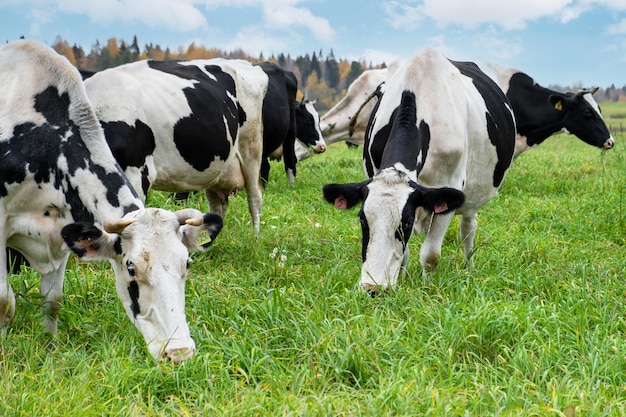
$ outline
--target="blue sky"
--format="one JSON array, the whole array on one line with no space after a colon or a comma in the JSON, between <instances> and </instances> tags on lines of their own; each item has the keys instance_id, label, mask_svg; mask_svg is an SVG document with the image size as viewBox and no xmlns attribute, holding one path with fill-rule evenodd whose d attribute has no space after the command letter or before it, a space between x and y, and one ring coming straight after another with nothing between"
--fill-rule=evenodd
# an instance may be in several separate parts
<instances>
[{"instance_id":1,"label":"blue sky","mask_svg":"<svg viewBox=\"0 0 626 417\"><path fill-rule=\"evenodd\" d=\"M0 0L0 42L11 41L23 36L50 44L59 36L71 44L79 44L88 51L97 39L102 44L112 37L130 42L135 34L142 48L148 42L175 50L192 42L229 51L240 48L255 56L262 52L266 57L283 53L295 56L321 51L325 56L332 49L336 57L376 64L410 57L424 47L436 47L452 59L474 61L487 70L492 63L515 67L529 74L542 85L556 84L575 87L596 85L602 87L626 85L626 0L256 0Z\"/></svg>"}]
</instances>

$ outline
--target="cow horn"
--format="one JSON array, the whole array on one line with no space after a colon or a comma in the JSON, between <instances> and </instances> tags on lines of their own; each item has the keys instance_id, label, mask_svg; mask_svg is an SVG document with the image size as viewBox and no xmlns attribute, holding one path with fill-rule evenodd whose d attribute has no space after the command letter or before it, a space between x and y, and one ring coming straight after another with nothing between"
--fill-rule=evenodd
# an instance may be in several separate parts
<instances>
[{"instance_id":1,"label":"cow horn","mask_svg":"<svg viewBox=\"0 0 626 417\"><path fill-rule=\"evenodd\" d=\"M203 223L203 218L191 218L186 220L185 220L184 224L192 226L201 226Z\"/></svg>"},{"instance_id":2,"label":"cow horn","mask_svg":"<svg viewBox=\"0 0 626 417\"><path fill-rule=\"evenodd\" d=\"M199 210L189 208L187 209L182 209L175 212L178 220L181 225L185 224L193 226L199 226L203 224L204 220L203 215Z\"/></svg>"},{"instance_id":3,"label":"cow horn","mask_svg":"<svg viewBox=\"0 0 626 417\"><path fill-rule=\"evenodd\" d=\"M128 226L133 223L134 220L130 219L122 219L114 221L109 220L105 220L103 223L104 230L108 233L112 233L119 234Z\"/></svg>"},{"instance_id":4,"label":"cow horn","mask_svg":"<svg viewBox=\"0 0 626 417\"><path fill-rule=\"evenodd\" d=\"M594 93L598 91L599 87L595 86L594 87L588 88L583 88L578 91L577 94L578 97L582 97L583 95L588 93L593 95Z\"/></svg>"}]
</instances>

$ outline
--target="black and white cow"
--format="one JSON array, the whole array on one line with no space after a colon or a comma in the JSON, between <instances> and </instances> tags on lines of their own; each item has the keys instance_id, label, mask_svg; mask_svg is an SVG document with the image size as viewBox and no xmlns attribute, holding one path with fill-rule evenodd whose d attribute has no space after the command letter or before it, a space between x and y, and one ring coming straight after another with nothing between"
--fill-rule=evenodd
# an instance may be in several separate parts
<instances>
[{"instance_id":1,"label":"black and white cow","mask_svg":"<svg viewBox=\"0 0 626 417\"><path fill-rule=\"evenodd\" d=\"M496 71L498 82L510 101L516 119L517 133L515 153L515 158L525 151L541 143L555 133L563 130L576 136L590 145L605 149L611 149L614 145L614 140L603 119L598 105L592 96L598 88L580 90L576 93L562 93L540 86L528 75L514 68L507 68L500 66L496 66Z\"/></svg>"},{"instance_id":2,"label":"black and white cow","mask_svg":"<svg viewBox=\"0 0 626 417\"><path fill-rule=\"evenodd\" d=\"M304 99L297 101L297 80L294 74L273 63L264 62L258 64L268 76L269 82L268 89L263 101L263 158L261 168L261 178L264 183L268 183L270 167L268 158L277 159L283 158L285 169L289 183L293 183L296 176L296 165L297 161L295 151L296 138L306 146L312 148L315 153L325 152L326 146L321 130L319 118L313 102Z\"/></svg>"},{"instance_id":3,"label":"black and white cow","mask_svg":"<svg viewBox=\"0 0 626 417\"><path fill-rule=\"evenodd\" d=\"M254 66L247 61L217 58L205 60L179 61L141 61L101 71L85 81L87 92L104 129L106 138L115 156L133 185L141 190L140 195L145 200L149 189L179 192L205 190L210 209L224 217L229 195L245 187L250 211L255 231L259 232L263 190L261 178L269 175L269 163L265 164L267 156L276 156L282 144L294 131L308 139L316 138L321 152L325 147L319 128L319 118L311 102L296 103L293 89L293 100L288 100L292 87L289 75L277 67ZM295 177L295 157L285 156L286 170Z\"/></svg>"},{"instance_id":4,"label":"black and white cow","mask_svg":"<svg viewBox=\"0 0 626 417\"><path fill-rule=\"evenodd\" d=\"M396 286L398 276L405 270L408 259L408 241L413 232L426 234L420 258L424 273L435 269L440 259L442 242L454 212L462 215L460 232L466 258L470 259L477 223L476 212L494 197L512 161L515 141L515 122L507 98L499 87L473 63L455 65L434 49L426 49L404 65L389 70L384 93L374 111L366 132L364 148L364 163L369 179L360 183L327 185L323 187L324 198L339 208L348 208L362 201L360 216L363 234L361 284L364 289L374 292Z\"/></svg>"},{"instance_id":5,"label":"black and white cow","mask_svg":"<svg viewBox=\"0 0 626 417\"><path fill-rule=\"evenodd\" d=\"M113 153L133 185L141 190L140 195L144 201L150 188L172 192L205 190L210 210L224 216L230 194L245 187L250 211L255 231L259 233L262 202L262 188L260 176L263 147L262 105L268 86L268 77L261 68L246 61L216 58L207 60L179 61L139 61L98 72L84 82L88 96L104 129L106 139Z\"/></svg>"},{"instance_id":6,"label":"black and white cow","mask_svg":"<svg viewBox=\"0 0 626 417\"><path fill-rule=\"evenodd\" d=\"M167 357L176 363L193 355L195 348L185 316L185 282L188 276L189 249L197 249L196 238L199 231L205 229L213 240L223 227L219 216L188 209L174 213L163 209L145 208L115 160L106 142L100 125L88 100L78 71L64 58L45 45L31 41L17 41L0 47L0 243L0 266L6 266L6 248L12 248L24 255L32 267L43 275L41 285L45 331L56 334L58 313L61 306L65 267L71 250L83 259L105 259L110 261L116 277L116 288L127 314L142 334L152 355L156 358ZM0 268L0 328L3 336L15 312L16 300L4 268Z\"/></svg>"},{"instance_id":7,"label":"black and white cow","mask_svg":"<svg viewBox=\"0 0 626 417\"><path fill-rule=\"evenodd\" d=\"M385 81L387 74L387 68L383 69L373 69L365 71L351 83L344 97L321 117L320 126L327 146L340 141L345 141L357 145L363 145L365 132L370 115L377 100L371 98L378 86ZM296 142L296 155L299 161L312 155L306 147Z\"/></svg>"}]
</instances>

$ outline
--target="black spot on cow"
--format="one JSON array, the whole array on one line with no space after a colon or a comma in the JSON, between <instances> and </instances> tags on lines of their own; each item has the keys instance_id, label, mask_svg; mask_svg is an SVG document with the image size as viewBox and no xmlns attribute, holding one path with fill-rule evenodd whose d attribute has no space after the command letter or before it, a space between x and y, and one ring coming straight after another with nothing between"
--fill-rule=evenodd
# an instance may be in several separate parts
<instances>
[{"instance_id":1,"label":"black spot on cow","mask_svg":"<svg viewBox=\"0 0 626 417\"><path fill-rule=\"evenodd\" d=\"M496 148L498 159L493 175L493 186L497 188L501 183L512 160L515 146L515 141L510 139L515 137L515 124L514 117L509 110L504 104L510 105L508 98L496 83L484 73L480 69L474 62L460 62L449 60L464 75L471 78L474 85L483 98L487 109L486 120L487 118L487 128L490 141Z\"/></svg>"},{"instance_id":2,"label":"black spot on cow","mask_svg":"<svg viewBox=\"0 0 626 417\"><path fill-rule=\"evenodd\" d=\"M8 194L7 185L24 181L27 175L33 175L35 182L39 184L50 183L55 188L63 191L67 202L71 208L73 218L78 221L93 221L93 216L85 207L80 197L78 188L72 186L69 177L75 177L78 169L85 170L95 174L107 189L107 198L111 205L119 207L118 192L121 187L127 184L126 178L120 172L110 173L90 159L90 152L83 140L78 127L71 119L69 113L70 102L67 93L60 94L56 87L51 86L34 97L35 109L46 119L46 123L39 125L30 122L16 125L10 140L0 142L0 153L3 157L0 169L0 198ZM67 172L59 168L59 158L63 155L67 163Z\"/></svg>"},{"instance_id":3,"label":"black spot on cow","mask_svg":"<svg viewBox=\"0 0 626 417\"><path fill-rule=\"evenodd\" d=\"M153 132L148 125L139 120L135 120L135 126L131 126L122 121L101 122L109 146L115 158L124 171L130 166L135 167L143 167L145 164L146 157L153 154L156 146ZM129 141L127 138L133 138Z\"/></svg>"},{"instance_id":4,"label":"black spot on cow","mask_svg":"<svg viewBox=\"0 0 626 417\"><path fill-rule=\"evenodd\" d=\"M138 300L139 298L139 289L138 285L136 281L131 281L128 287L128 291L131 299L131 310L135 318L136 316L140 314L140 308Z\"/></svg>"},{"instance_id":5,"label":"black spot on cow","mask_svg":"<svg viewBox=\"0 0 626 417\"><path fill-rule=\"evenodd\" d=\"M263 101L262 116L264 129L263 134L263 149L261 171L261 179L265 185L269 179L270 165L267 157L282 145L285 170L291 169L296 175L296 157L294 147L296 136L296 106L297 80L292 72L287 71L275 64L267 62L257 64L268 76L268 89Z\"/></svg>"},{"instance_id":6,"label":"black spot on cow","mask_svg":"<svg viewBox=\"0 0 626 417\"><path fill-rule=\"evenodd\" d=\"M212 77L196 66L190 65L182 65L176 61L149 61L148 65L153 69L171 74L181 78L195 81L194 86L183 90L191 111L190 115L179 120L174 126L174 142L181 156L198 171L205 171L215 159L225 161L230 153L232 144L228 141L216 141L215 138L231 137L234 143L239 128L246 120L245 113L239 104L230 97L237 97L235 82L232 77L217 66L205 66L204 70L212 75ZM226 117L226 126L223 122Z\"/></svg>"}]
</instances>

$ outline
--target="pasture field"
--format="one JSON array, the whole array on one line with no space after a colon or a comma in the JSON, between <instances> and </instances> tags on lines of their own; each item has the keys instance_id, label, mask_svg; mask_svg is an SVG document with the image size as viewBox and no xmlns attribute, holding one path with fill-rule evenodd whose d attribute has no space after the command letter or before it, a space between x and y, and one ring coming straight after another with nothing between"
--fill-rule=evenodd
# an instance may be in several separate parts
<instances>
[{"instance_id":1,"label":"pasture field","mask_svg":"<svg viewBox=\"0 0 626 417\"><path fill-rule=\"evenodd\" d=\"M609 127L615 136L616 133L622 134L626 129L626 102L616 102L612 103L599 103L602 113L604 119Z\"/></svg>"},{"instance_id":2,"label":"pasture field","mask_svg":"<svg viewBox=\"0 0 626 417\"><path fill-rule=\"evenodd\" d=\"M606 153L561 134L519 157L509 172L498 196L480 212L473 267L465 266L456 218L445 238L440 269L424 280L418 261L421 237L412 237L409 270L396 291L372 299L358 289L361 235L356 208L344 213L323 202L320 189L327 182L361 181L360 149L349 149L340 143L331 146L326 153L299 163L297 184L288 187L281 164L273 162L269 185L265 193L261 236L255 240L244 192L232 198L222 233L208 252L195 254L187 287L187 314L198 353L180 366L155 362L147 352L143 339L124 313L114 289L114 278L108 263L85 263L71 257L66 276L64 301L57 338L42 335L38 276L26 268L11 279L18 303L16 316L0 346L1 416L565 416L626 416L626 138L619 134L616 148ZM163 193L152 192L148 205L181 207ZM189 204L206 211L204 197L194 196Z\"/></svg>"}]
</instances>

